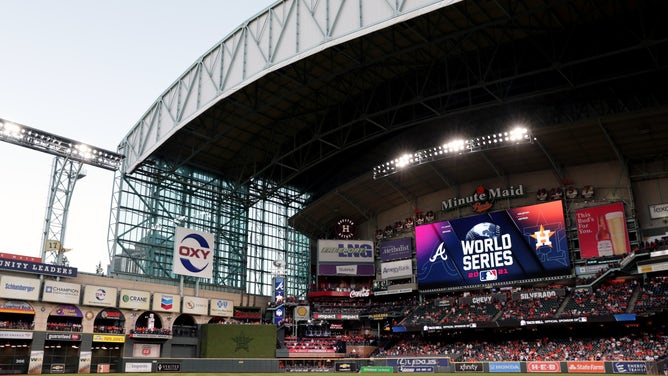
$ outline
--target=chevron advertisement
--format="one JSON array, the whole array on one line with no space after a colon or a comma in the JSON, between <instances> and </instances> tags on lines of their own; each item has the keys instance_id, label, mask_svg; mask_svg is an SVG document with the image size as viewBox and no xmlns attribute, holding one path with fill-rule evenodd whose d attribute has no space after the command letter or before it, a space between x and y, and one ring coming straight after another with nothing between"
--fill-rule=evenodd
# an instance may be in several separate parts
<instances>
[{"instance_id":1,"label":"chevron advertisement","mask_svg":"<svg viewBox=\"0 0 668 376\"><path fill-rule=\"evenodd\" d=\"M180 312L181 302L180 295L176 294L158 293L153 293L152 308L153 311L172 312Z\"/></svg>"},{"instance_id":2,"label":"chevron advertisement","mask_svg":"<svg viewBox=\"0 0 668 376\"><path fill-rule=\"evenodd\" d=\"M173 260L173 273L176 274L211 279L213 275L213 260L215 252L214 235L210 233L189 229L182 227L177 227L175 233Z\"/></svg>"},{"instance_id":3,"label":"chevron advertisement","mask_svg":"<svg viewBox=\"0 0 668 376\"><path fill-rule=\"evenodd\" d=\"M571 269L562 202L557 200L550 202L487 213L469 217L417 226L415 230L416 238L416 253L418 276L418 288L424 290L451 287L494 283L495 284L532 278L543 278L552 276L571 275Z\"/></svg>"}]
</instances>

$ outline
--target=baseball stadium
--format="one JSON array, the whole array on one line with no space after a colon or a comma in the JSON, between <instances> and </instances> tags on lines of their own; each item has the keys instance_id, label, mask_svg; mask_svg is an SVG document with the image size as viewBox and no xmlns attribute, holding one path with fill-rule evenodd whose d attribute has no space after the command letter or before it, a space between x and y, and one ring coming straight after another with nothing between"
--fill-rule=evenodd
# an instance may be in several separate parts
<instances>
[{"instance_id":1,"label":"baseball stadium","mask_svg":"<svg viewBox=\"0 0 668 376\"><path fill-rule=\"evenodd\" d=\"M41 258L0 252L0 374L91 373L461 373L668 374L668 21L668 2L657 0L280 0L246 21L208 50L159 95L113 150L78 148L76 141L0 119L0 139L56 156ZM114 171L108 238L108 265L97 273L83 273L63 260L63 217L72 187L70 180L84 164Z\"/></svg>"}]
</instances>

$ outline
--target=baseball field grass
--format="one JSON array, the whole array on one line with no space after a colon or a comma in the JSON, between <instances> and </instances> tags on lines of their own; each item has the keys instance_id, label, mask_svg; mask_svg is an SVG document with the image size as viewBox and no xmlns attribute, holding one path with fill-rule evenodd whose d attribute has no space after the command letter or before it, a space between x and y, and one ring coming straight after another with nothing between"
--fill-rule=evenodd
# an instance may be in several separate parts
<instances>
[{"instance_id":1,"label":"baseball field grass","mask_svg":"<svg viewBox=\"0 0 668 376\"><path fill-rule=\"evenodd\" d=\"M273 373L254 373L256 372L242 373L210 372L212 373L155 373L156 375L165 376L248 376L262 376L273 375ZM428 375L439 375L462 376L518 376L518 373L466 373L459 372L455 373L428 373ZM106 376L146 376L150 373L107 373ZM341 376L347 374L344 372L316 372L308 374L314 374L324 376ZM380 376L390 376L395 375L398 373L378 372L366 372L364 374ZM601 374L578 373L578 376L601 376ZM298 375L301 373L293 373L288 372L284 373L277 373L284 375ZM82 374L60 374L60 376L71 376L80 375Z\"/></svg>"}]
</instances>

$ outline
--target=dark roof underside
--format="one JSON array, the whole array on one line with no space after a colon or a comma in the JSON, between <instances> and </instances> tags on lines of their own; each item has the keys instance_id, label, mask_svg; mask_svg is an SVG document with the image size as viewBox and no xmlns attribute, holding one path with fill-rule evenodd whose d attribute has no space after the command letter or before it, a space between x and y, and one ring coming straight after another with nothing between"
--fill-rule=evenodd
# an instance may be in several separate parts
<instances>
[{"instance_id":1,"label":"dark roof underside","mask_svg":"<svg viewBox=\"0 0 668 376\"><path fill-rule=\"evenodd\" d=\"M668 12L668 2L662 1L465 1L328 49L269 74L214 105L162 145L152 157L181 166L192 166L243 184L257 177L270 179L282 186L294 186L311 194L313 204L292 219L294 227L314 238L326 236L335 220L344 217L361 222L381 212L427 194L462 183L525 172L552 169L559 177L567 167L621 159L627 163L633 180L645 179L667 171L665 146L668 142L668 90L668 23L663 19ZM431 147L455 137L465 138L497 132L518 121L526 125L537 140L530 144L479 152L427 164L381 179L372 179L372 167L402 154Z\"/></svg>"}]
</instances>

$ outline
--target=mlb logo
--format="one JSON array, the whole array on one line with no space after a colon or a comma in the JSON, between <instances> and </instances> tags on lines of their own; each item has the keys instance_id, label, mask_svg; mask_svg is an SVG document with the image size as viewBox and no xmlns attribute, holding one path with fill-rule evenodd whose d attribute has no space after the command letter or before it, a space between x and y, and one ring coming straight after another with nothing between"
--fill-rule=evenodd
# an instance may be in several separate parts
<instances>
[{"instance_id":1,"label":"mlb logo","mask_svg":"<svg viewBox=\"0 0 668 376\"><path fill-rule=\"evenodd\" d=\"M480 281L484 282L489 281L493 281L497 280L497 271L495 270L484 270L486 271L481 271L479 275L480 277Z\"/></svg>"}]
</instances>

